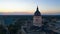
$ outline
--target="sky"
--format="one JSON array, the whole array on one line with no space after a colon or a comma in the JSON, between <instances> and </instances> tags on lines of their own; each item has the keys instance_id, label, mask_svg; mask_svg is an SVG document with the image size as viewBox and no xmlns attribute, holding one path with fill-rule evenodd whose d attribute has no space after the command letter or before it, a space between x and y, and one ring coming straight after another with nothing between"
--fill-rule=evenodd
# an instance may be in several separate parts
<instances>
[{"instance_id":1,"label":"sky","mask_svg":"<svg viewBox=\"0 0 60 34\"><path fill-rule=\"evenodd\" d=\"M0 15L30 15L34 14L34 13L36 10L38 4L39 10L40 11L42 15L60 15L60 0L0 0Z\"/></svg>"}]
</instances>

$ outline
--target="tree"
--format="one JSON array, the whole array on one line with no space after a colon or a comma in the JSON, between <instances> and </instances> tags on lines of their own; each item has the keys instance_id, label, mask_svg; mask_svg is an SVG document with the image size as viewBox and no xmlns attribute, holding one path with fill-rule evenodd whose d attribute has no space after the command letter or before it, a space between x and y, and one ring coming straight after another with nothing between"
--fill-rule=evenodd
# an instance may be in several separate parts
<instances>
[{"instance_id":1,"label":"tree","mask_svg":"<svg viewBox=\"0 0 60 34\"><path fill-rule=\"evenodd\" d=\"M6 34L7 32L7 30L2 26L4 25L0 25L0 34Z\"/></svg>"},{"instance_id":2,"label":"tree","mask_svg":"<svg viewBox=\"0 0 60 34\"><path fill-rule=\"evenodd\" d=\"M21 27L25 24L25 20L24 19L22 20L23 19L18 19L15 23L16 28L19 30L20 30L20 34L21 34Z\"/></svg>"},{"instance_id":3,"label":"tree","mask_svg":"<svg viewBox=\"0 0 60 34\"><path fill-rule=\"evenodd\" d=\"M20 30L22 25L24 25L24 20L21 21L21 19L18 19L16 20L14 25L12 24L10 24L8 28L10 32L10 34L17 34L18 30Z\"/></svg>"}]
</instances>

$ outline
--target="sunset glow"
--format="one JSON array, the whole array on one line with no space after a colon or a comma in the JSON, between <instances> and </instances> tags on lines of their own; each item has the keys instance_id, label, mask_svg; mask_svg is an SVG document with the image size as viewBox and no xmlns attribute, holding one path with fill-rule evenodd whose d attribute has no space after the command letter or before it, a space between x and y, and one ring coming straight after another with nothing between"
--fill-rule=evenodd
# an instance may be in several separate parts
<instances>
[{"instance_id":1,"label":"sunset glow","mask_svg":"<svg viewBox=\"0 0 60 34\"><path fill-rule=\"evenodd\" d=\"M11 13L15 13L13 12L19 13L17 12L22 12L22 15L24 13L29 14L33 14L35 11L38 4L39 9L42 14L55 14L53 15L58 14L60 13L60 0L0 0L0 14L4 14L7 13L5 14L9 13L7 14Z\"/></svg>"}]
</instances>

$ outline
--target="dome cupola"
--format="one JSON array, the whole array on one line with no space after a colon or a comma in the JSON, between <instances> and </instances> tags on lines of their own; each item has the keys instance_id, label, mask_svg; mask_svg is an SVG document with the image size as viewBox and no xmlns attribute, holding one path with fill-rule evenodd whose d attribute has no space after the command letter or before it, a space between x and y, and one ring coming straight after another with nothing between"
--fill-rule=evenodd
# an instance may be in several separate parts
<instances>
[{"instance_id":1,"label":"dome cupola","mask_svg":"<svg viewBox=\"0 0 60 34\"><path fill-rule=\"evenodd\" d=\"M39 12L38 5L36 11L34 14L34 16L41 16L41 13Z\"/></svg>"}]
</instances>

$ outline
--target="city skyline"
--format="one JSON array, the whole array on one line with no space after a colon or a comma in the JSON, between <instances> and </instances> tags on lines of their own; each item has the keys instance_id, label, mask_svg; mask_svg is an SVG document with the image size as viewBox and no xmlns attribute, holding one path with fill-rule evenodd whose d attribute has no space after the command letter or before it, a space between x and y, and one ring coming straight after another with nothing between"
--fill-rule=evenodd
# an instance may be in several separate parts
<instances>
[{"instance_id":1,"label":"city skyline","mask_svg":"<svg viewBox=\"0 0 60 34\"><path fill-rule=\"evenodd\" d=\"M39 9L41 13L41 14L46 15L60 15L60 0L0 0L0 15L5 15L3 14L10 15L8 14L15 15L13 14L22 15L20 14L26 15L24 14L28 15L26 14L30 15L28 14L33 14L35 11L37 7L38 4Z\"/></svg>"}]
</instances>

